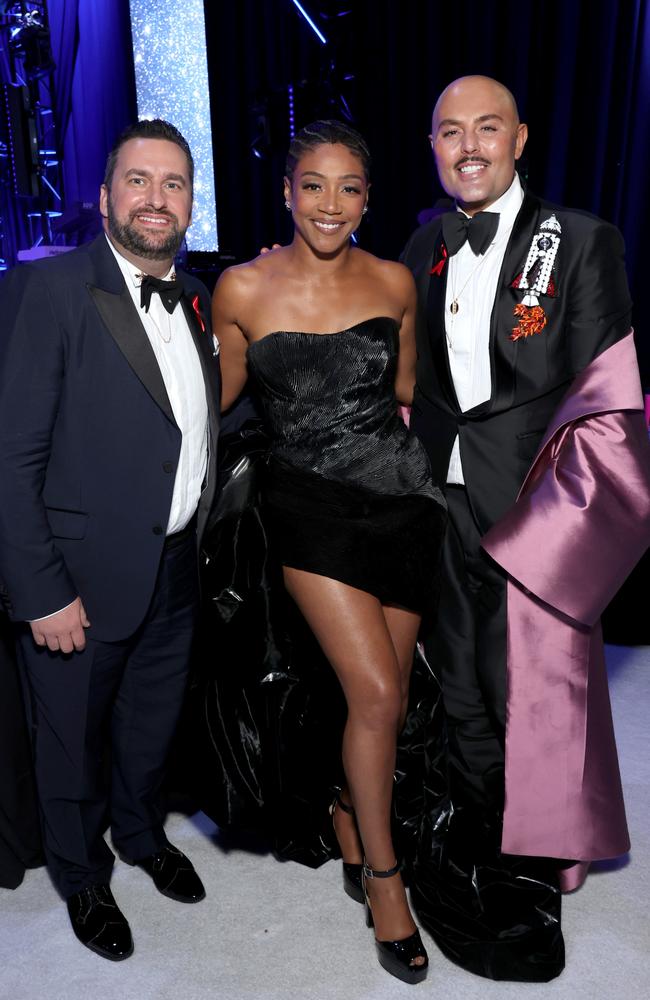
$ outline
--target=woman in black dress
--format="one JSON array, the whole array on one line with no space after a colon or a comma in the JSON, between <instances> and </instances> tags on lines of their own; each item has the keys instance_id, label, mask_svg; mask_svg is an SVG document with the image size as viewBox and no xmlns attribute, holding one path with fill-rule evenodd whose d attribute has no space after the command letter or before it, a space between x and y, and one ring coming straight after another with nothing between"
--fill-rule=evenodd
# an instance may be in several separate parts
<instances>
[{"instance_id":1,"label":"woman in black dress","mask_svg":"<svg viewBox=\"0 0 650 1000\"><path fill-rule=\"evenodd\" d=\"M347 786L332 817L343 855L348 892L356 896L362 864L369 923L374 922L379 959L386 970L407 982L419 982L426 974L427 958L407 903L391 837L390 819L396 739L406 713L411 664L421 616L429 604L445 516L442 495L432 484L425 453L398 417L397 402L411 403L415 364L414 321L416 296L412 276L403 266L375 258L350 242L367 206L369 156L364 141L354 130L338 122L315 122L296 135L289 150L284 194L295 224L293 243L222 274L213 298L213 327L221 346L224 410L232 404L251 375L256 384L272 441L266 493L272 545L283 566L284 582L341 682L348 709L342 751Z\"/></svg>"}]
</instances>

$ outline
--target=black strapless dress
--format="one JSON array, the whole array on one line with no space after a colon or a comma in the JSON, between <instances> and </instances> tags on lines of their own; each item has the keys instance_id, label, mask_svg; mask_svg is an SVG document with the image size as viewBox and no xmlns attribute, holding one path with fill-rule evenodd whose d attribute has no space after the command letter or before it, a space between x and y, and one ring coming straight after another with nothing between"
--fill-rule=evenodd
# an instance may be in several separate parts
<instances>
[{"instance_id":1,"label":"black strapless dress","mask_svg":"<svg viewBox=\"0 0 650 1000\"><path fill-rule=\"evenodd\" d=\"M371 319L339 334L274 333L253 344L249 352L250 371L261 395L266 418L263 422L252 397L243 400L224 418L220 448L220 491L201 550L203 609L186 709L172 758L174 801L181 804L186 794L223 829L261 834L279 857L315 866L339 854L328 810L334 787L342 783L341 743L347 710L338 679L283 585L281 562L327 575L377 595L382 601L419 609L433 602L446 513L440 492L432 485L426 454L399 417L394 392L398 342L397 324L389 318ZM398 748L394 802L396 844L406 862L415 854L427 796L444 789L439 688L426 662L417 654L411 681L411 706Z\"/></svg>"},{"instance_id":2,"label":"black strapless dress","mask_svg":"<svg viewBox=\"0 0 650 1000\"><path fill-rule=\"evenodd\" d=\"M419 441L410 433L398 415L394 389L398 350L398 324L389 317L372 318L340 333L324 334L277 331L252 344L248 353L249 367L257 385L272 443L265 489L272 547L281 564L327 576L376 595L383 603L403 606L422 613L431 608L435 600L436 567L446 518L444 498L431 481L428 459Z\"/></svg>"}]
</instances>

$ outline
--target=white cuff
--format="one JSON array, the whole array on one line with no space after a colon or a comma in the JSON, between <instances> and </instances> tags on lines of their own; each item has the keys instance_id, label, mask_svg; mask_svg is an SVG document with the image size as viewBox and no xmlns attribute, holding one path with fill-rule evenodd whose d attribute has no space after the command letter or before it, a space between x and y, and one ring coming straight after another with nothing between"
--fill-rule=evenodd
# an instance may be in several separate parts
<instances>
[{"instance_id":1,"label":"white cuff","mask_svg":"<svg viewBox=\"0 0 650 1000\"><path fill-rule=\"evenodd\" d=\"M75 602L76 598L74 600L64 607L59 610L37 619L29 620L29 624L33 624L39 622L44 621L63 611L72 606Z\"/></svg>"}]
</instances>

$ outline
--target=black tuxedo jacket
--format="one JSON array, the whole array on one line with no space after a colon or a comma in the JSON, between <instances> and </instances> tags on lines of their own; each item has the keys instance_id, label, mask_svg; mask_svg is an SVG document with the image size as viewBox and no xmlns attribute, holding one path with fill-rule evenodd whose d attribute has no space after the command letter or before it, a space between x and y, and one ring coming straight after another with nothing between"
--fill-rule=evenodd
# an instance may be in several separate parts
<instances>
[{"instance_id":1,"label":"black tuxedo jacket","mask_svg":"<svg viewBox=\"0 0 650 1000\"><path fill-rule=\"evenodd\" d=\"M0 282L0 313L4 327L0 339L0 576L4 581L6 603L14 620L32 620L59 610L79 595L85 605L94 638L115 641L132 634L144 618L153 590L165 535L182 439L153 350L106 238L102 233L94 242L52 259L16 267ZM185 291L182 303L201 363L209 412L209 457L207 478L198 509L198 535L203 531L215 489L220 386L219 368L211 333L209 295L203 284L180 272Z\"/></svg>"},{"instance_id":2,"label":"black tuxedo jacket","mask_svg":"<svg viewBox=\"0 0 650 1000\"><path fill-rule=\"evenodd\" d=\"M490 326L491 399L461 414L452 382L446 344L444 314L448 262L439 275L429 273L442 257L441 219L436 219L414 232L401 258L414 274L418 288L417 361L416 387L411 424L428 451L435 482L445 483L453 442L458 434L466 489L480 528L485 532L514 502L548 423L574 376L630 330L631 305L624 265L624 244L618 229L589 214L560 208L526 193L506 250L497 285ZM563 230L554 268L555 294L539 297L548 320L543 332L513 342L509 337L517 321L512 311L525 295L512 285L523 270L531 242L541 223L554 213Z\"/></svg>"}]
</instances>

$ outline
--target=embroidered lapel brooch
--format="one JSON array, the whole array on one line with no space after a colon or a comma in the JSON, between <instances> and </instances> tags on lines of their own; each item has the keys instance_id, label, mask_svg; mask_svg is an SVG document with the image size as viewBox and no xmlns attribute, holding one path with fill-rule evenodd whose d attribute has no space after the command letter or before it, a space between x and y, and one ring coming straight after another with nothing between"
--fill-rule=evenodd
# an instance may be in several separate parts
<instances>
[{"instance_id":1,"label":"embroidered lapel brooch","mask_svg":"<svg viewBox=\"0 0 650 1000\"><path fill-rule=\"evenodd\" d=\"M514 341L541 333L547 323L547 318L543 308L539 303L539 295L555 295L555 285L552 274L555 260L561 239L561 226L554 214L541 224L531 243L523 272L513 281L513 287L527 291L522 301L514 307L514 316L519 322L512 330L509 340Z\"/></svg>"}]
</instances>

